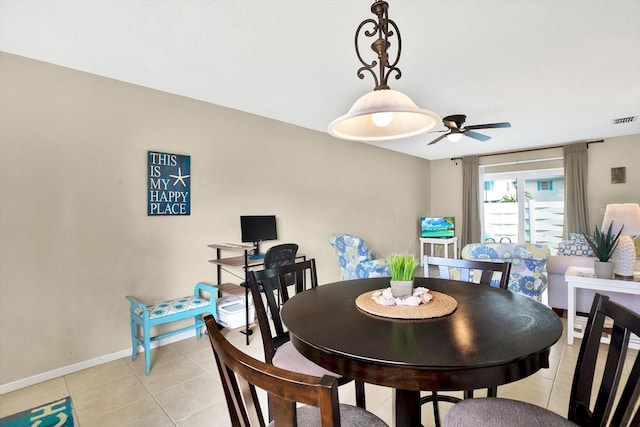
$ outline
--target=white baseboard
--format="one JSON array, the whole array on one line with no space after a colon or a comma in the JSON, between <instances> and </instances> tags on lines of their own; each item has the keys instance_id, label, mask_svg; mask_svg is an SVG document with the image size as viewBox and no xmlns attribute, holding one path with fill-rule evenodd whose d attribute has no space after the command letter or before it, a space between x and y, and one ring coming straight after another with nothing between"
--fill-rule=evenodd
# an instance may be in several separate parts
<instances>
[{"instance_id":1,"label":"white baseboard","mask_svg":"<svg viewBox=\"0 0 640 427\"><path fill-rule=\"evenodd\" d=\"M0 385L0 395L56 378L113 361L119 359L126 357L131 357L131 347L117 352L95 358L59 368L8 383ZM195 330L190 330L151 343L151 348L159 347L189 338L195 336ZM139 353L144 353L142 346L139 346ZM203 336L206 331L203 327Z\"/></svg>"}]
</instances>

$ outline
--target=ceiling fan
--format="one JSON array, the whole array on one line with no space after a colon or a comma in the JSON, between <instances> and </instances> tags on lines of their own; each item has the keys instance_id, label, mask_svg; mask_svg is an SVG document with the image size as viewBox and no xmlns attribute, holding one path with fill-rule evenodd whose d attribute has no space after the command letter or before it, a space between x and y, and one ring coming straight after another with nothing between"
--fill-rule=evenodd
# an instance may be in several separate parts
<instances>
[{"instance_id":1,"label":"ceiling fan","mask_svg":"<svg viewBox=\"0 0 640 427\"><path fill-rule=\"evenodd\" d=\"M443 123L449 130L434 131L437 132L447 132L429 143L428 145L434 144L446 137L453 141L458 141L465 135L480 141L488 141L491 137L473 131L479 129L502 128L507 128L512 127L510 123L506 122L486 124L463 127L463 125L466 119L466 115L451 115L443 118Z\"/></svg>"}]
</instances>

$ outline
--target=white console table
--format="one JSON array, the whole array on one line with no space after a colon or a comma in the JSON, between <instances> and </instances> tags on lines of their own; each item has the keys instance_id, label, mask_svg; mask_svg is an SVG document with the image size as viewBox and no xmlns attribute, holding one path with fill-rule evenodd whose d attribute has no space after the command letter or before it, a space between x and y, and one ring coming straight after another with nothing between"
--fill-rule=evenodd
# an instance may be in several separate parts
<instances>
[{"instance_id":1,"label":"white console table","mask_svg":"<svg viewBox=\"0 0 640 427\"><path fill-rule=\"evenodd\" d=\"M583 331L586 324L586 318L576 315L576 289L589 289L602 292L605 296L608 292L612 292L636 295L640 295L640 272L634 272L634 280L605 279L597 278L591 268L570 266L565 273L565 279L567 283L568 301L567 342L571 346L575 338L582 338L583 333L575 330L579 326ZM630 348L640 349L640 339L634 335L630 339Z\"/></svg>"},{"instance_id":2,"label":"white console table","mask_svg":"<svg viewBox=\"0 0 640 427\"><path fill-rule=\"evenodd\" d=\"M420 238L420 249L421 253L420 258L420 264L422 267L424 256L424 244L430 244L430 251L429 255L434 257L434 245L443 245L444 254L443 257L445 258L449 258L449 245L453 243L453 258L457 258L457 254L458 252L457 247L458 237L452 237L450 238Z\"/></svg>"}]
</instances>

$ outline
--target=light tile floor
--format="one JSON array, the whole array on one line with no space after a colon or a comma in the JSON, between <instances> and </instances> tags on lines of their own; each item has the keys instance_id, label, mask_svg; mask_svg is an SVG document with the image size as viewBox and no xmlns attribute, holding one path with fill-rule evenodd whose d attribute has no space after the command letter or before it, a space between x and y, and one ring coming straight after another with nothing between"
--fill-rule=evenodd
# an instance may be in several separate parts
<instances>
[{"instance_id":1,"label":"light tile floor","mask_svg":"<svg viewBox=\"0 0 640 427\"><path fill-rule=\"evenodd\" d=\"M223 393L212 352L207 336L199 340L191 338L152 350L152 369L148 376L144 374L144 355L132 362L129 357L61 377L0 396L0 418L66 396L71 396L75 413L76 425L84 427L111 426L151 426L155 427L170 426L189 427L230 425ZM573 346L567 346L565 334L551 350L551 366L525 379L498 388L498 395L530 402L566 416L571 383L580 341L576 341ZM392 421L392 389L366 384L367 408L391 425ZM226 337L239 348L255 357L264 360L259 334L253 333L249 347L245 345L245 336L238 332L225 330ZM352 383L340 387L340 401L355 404L355 391ZM422 411L423 426L434 426L431 405L424 405ZM443 403L440 409L444 414L451 404Z\"/></svg>"}]
</instances>

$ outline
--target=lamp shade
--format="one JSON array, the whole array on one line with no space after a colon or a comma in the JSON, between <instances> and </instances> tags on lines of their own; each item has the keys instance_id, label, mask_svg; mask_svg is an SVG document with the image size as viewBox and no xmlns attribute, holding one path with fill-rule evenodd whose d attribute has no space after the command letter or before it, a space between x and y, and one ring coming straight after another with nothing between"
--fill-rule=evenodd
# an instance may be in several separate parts
<instances>
[{"instance_id":1,"label":"lamp shade","mask_svg":"<svg viewBox=\"0 0 640 427\"><path fill-rule=\"evenodd\" d=\"M379 141L403 138L417 135L428 131L435 127L441 120L438 115L430 111L420 108L406 95L401 92L390 89L383 89L370 92L359 98L353 105L349 112L333 121L329 126L328 132L335 137L348 140L367 141Z\"/></svg>"},{"instance_id":2,"label":"lamp shade","mask_svg":"<svg viewBox=\"0 0 640 427\"><path fill-rule=\"evenodd\" d=\"M461 132L453 132L453 131L447 135L446 138L450 141L455 142L459 141L463 138L464 134Z\"/></svg>"},{"instance_id":3,"label":"lamp shade","mask_svg":"<svg viewBox=\"0 0 640 427\"><path fill-rule=\"evenodd\" d=\"M622 204L608 204L605 211L602 229L604 231L608 230L609 225L612 224L612 232L615 236L622 228L622 234L631 236L636 235L640 235L640 205L636 203L624 203Z\"/></svg>"}]
</instances>

